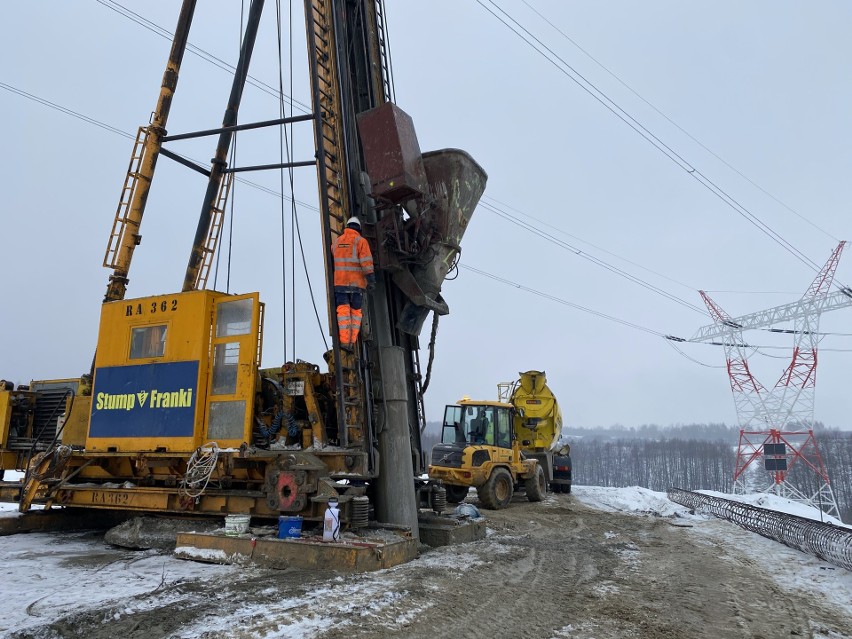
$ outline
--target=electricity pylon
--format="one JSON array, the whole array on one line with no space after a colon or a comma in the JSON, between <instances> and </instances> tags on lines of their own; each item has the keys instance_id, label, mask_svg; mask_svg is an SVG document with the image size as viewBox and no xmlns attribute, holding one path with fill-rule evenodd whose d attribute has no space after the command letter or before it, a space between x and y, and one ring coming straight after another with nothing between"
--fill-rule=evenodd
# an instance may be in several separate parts
<instances>
[{"instance_id":1,"label":"electricity pylon","mask_svg":"<svg viewBox=\"0 0 852 639\"><path fill-rule=\"evenodd\" d=\"M725 351L727 368L740 428L734 483L735 492L748 492L745 471L754 461L763 458L764 470L770 473L772 481L762 492L771 492L812 506L839 519L839 512L826 469L813 434L816 374L819 337L819 320L823 312L852 306L852 290L844 287L832 293L830 289L845 242L840 242L801 299L795 302L733 319L703 291L699 291L714 321L713 325L703 327L688 341L705 343L722 338ZM743 330L763 328L790 321L794 323L794 330L770 329L794 335L792 360L770 391L754 377L747 359L753 351L743 339ZM788 473L797 462L816 474L818 489L804 492L787 481Z\"/></svg>"}]
</instances>

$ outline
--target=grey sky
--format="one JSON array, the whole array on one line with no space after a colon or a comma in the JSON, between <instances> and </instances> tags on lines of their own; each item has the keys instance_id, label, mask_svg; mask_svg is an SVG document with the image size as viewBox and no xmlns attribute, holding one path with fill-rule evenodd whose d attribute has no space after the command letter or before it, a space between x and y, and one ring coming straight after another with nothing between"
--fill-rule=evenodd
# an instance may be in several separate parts
<instances>
[{"instance_id":1,"label":"grey sky","mask_svg":"<svg viewBox=\"0 0 852 639\"><path fill-rule=\"evenodd\" d=\"M454 146L469 151L490 175L485 201L690 303L702 306L696 289L707 289L734 316L799 298L816 274L738 215L522 41L474 0L386 0L397 103L413 117L423 151ZM813 261L822 265L840 239L849 239L852 85L850 26L852 7L848 2L590 2L497 0L501 7L638 121ZM131 141L0 89L5 135L0 167L5 193L0 215L0 271L4 275L0 376L16 380L77 375L88 370L96 340L99 308L109 272L100 266L131 149ZM435 368L427 397L427 417L440 420L443 405L466 395L493 398L498 384L529 368L545 369L569 424L588 425L736 421L720 348L702 345L680 346L696 365L654 335L579 311L462 268L443 289L452 313L440 322ZM93 0L70 3L6 3L0 81L133 134L154 106L170 42ZM688 337L710 318L638 286L480 207L463 242L462 264L664 334ZM132 268L128 297L179 291L205 187L204 178L161 158ZM241 183L236 188L230 291L259 291L267 305L264 366L284 363L280 202L267 193ZM229 89L228 74L187 53L169 125L172 133L218 126ZM848 426L846 401L852 337L832 336L823 340L815 417L829 425ZM200 2L189 41L233 64L237 59L239 2ZM319 362L323 348L297 261L296 357ZM277 87L274 2L266 8L251 75ZM803 217L796 215L747 181L657 113L530 10L530 5L694 138ZM246 133L238 139L238 164L277 162L278 135ZM309 208L299 208L300 226L315 289L322 289L318 215ZM308 103L301 1L294 4L294 97ZM126 1L121 4L171 31L180 3ZM241 122L277 117L277 100L249 87L241 110ZM787 362L788 350L768 349L751 360L764 385L773 385ZM301 169L296 175L296 200L316 206L314 169ZM213 143L174 143L171 148L205 162L212 155ZM848 332L850 310L823 316L824 331ZM296 159L310 159L311 131L295 129ZM788 347L789 339L749 332L751 343ZM290 299L290 204L286 208L287 295ZM278 191L278 174L248 176L249 180ZM852 283L852 254L838 269L838 280ZM218 288L223 289L227 246L223 248ZM293 320L289 320L287 356L292 359ZM320 317L325 321L325 297L319 294Z\"/></svg>"}]
</instances>

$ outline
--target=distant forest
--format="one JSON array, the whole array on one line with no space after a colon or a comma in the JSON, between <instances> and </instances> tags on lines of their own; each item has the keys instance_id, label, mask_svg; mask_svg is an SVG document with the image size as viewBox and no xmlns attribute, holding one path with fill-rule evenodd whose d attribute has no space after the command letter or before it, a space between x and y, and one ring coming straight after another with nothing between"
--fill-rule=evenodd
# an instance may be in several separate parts
<instances>
[{"instance_id":1,"label":"distant forest","mask_svg":"<svg viewBox=\"0 0 852 639\"><path fill-rule=\"evenodd\" d=\"M571 442L574 480L576 484L612 487L640 486L664 493L670 486L691 490L703 489L724 492L732 492L739 428L722 424L689 424L664 427L645 425L637 428L617 426L606 428L571 428L568 438ZM843 521L852 524L852 432L827 428L816 422L814 432ZM800 462L791 468L788 480L804 494L814 494L818 488L816 475ZM429 451L440 439L440 424L430 422L423 437L424 450Z\"/></svg>"}]
</instances>

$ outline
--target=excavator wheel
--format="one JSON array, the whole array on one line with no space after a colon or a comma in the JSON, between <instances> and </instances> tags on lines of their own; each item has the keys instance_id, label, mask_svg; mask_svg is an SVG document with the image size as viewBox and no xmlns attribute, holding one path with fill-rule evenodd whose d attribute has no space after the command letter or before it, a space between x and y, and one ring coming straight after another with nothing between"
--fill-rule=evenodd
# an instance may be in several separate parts
<instances>
[{"instance_id":1,"label":"excavator wheel","mask_svg":"<svg viewBox=\"0 0 852 639\"><path fill-rule=\"evenodd\" d=\"M540 466L536 466L536 472L534 476L525 480L525 491L530 502L537 502L541 501L545 498L547 487L547 483L543 468Z\"/></svg>"},{"instance_id":2,"label":"excavator wheel","mask_svg":"<svg viewBox=\"0 0 852 639\"><path fill-rule=\"evenodd\" d=\"M469 492L469 486L460 486L448 484L445 484L447 502L456 504L464 501Z\"/></svg>"},{"instance_id":3,"label":"excavator wheel","mask_svg":"<svg viewBox=\"0 0 852 639\"><path fill-rule=\"evenodd\" d=\"M511 475L507 469L503 468L494 469L486 483L477 488L478 497L483 507L487 509L500 509L506 507L511 501L513 494L513 480Z\"/></svg>"}]
</instances>

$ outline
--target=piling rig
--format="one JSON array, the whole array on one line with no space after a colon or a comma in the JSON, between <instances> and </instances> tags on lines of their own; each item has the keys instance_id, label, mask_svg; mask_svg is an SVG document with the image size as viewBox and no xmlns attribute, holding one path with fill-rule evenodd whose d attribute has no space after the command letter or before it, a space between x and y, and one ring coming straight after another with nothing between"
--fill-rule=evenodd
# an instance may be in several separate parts
<instances>
[{"instance_id":1,"label":"piling rig","mask_svg":"<svg viewBox=\"0 0 852 639\"><path fill-rule=\"evenodd\" d=\"M245 124L238 123L239 108L264 2L251 2L229 101L220 128L171 135L165 130L197 2L184 0L154 114L137 134L103 263L112 270L102 307L96 353L91 373L82 379L33 383L29 388L0 384L0 468L22 470L24 480L0 484L0 497L27 511L34 505L208 515L247 513L261 518L295 514L319 522L331 496L339 500L342 521L351 528L365 527L370 520L408 527L417 536L419 508L443 511L447 497L441 484L420 479L426 469L420 436L425 423L418 338L430 311L434 320L450 311L440 293L443 280L458 258L462 238L488 176L464 151L450 149L421 153L411 118L391 101L386 22L382 0L305 0L313 113ZM232 294L206 289L235 173L261 169L293 169L315 164L317 171L331 347L320 364L296 361L261 369L264 306L258 293ZM157 161L163 155L205 176L208 182L181 292L127 299L130 267ZM340 347L335 312L331 246L351 216L358 216L374 254L378 284L366 297L362 336L352 353ZM311 125L314 131L315 155L307 160L259 166L228 166L228 152L235 132L248 129ZM215 154L209 168L195 164L164 146L187 138L216 137Z\"/></svg>"}]
</instances>

